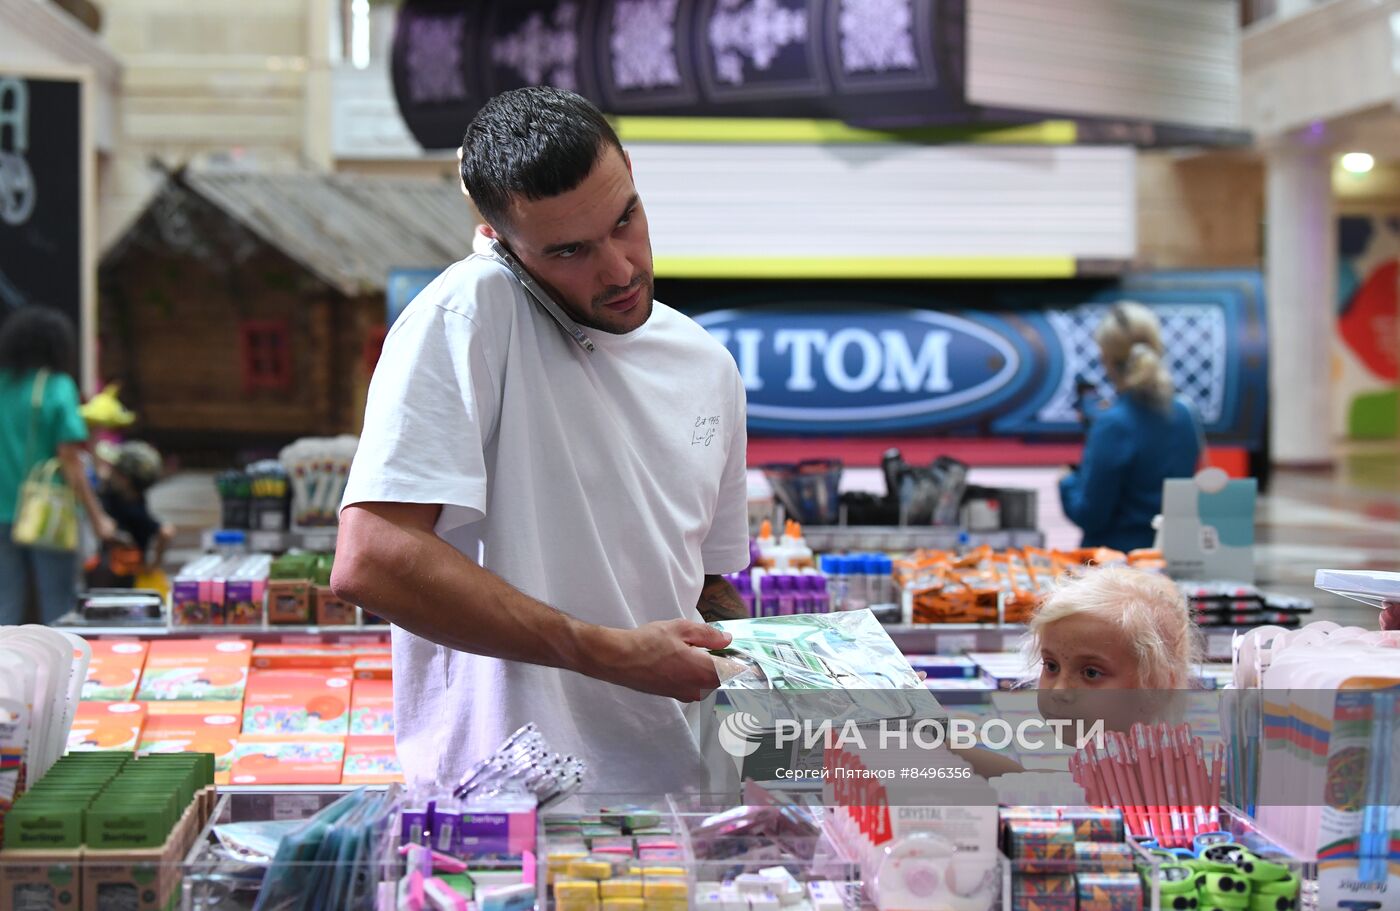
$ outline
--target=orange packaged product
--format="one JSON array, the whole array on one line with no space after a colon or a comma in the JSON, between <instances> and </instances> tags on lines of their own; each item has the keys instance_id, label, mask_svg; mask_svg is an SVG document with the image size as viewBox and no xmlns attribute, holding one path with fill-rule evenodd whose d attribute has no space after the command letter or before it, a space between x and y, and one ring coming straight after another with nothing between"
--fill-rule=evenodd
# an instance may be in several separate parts
<instances>
[{"instance_id":1,"label":"orange packaged product","mask_svg":"<svg viewBox=\"0 0 1400 911\"><path fill-rule=\"evenodd\" d=\"M1166 572L1166 562L1160 550L1144 548L1131 551L1128 555L1129 565L1136 569L1151 572Z\"/></svg>"},{"instance_id":2,"label":"orange packaged product","mask_svg":"<svg viewBox=\"0 0 1400 911\"><path fill-rule=\"evenodd\" d=\"M145 705L133 702L97 702L88 701L78 703L68 740L69 752L101 750L134 751L138 746L147 714Z\"/></svg>"},{"instance_id":3,"label":"orange packaged product","mask_svg":"<svg viewBox=\"0 0 1400 911\"><path fill-rule=\"evenodd\" d=\"M946 567L944 563L925 561L921 562L907 561L905 566L894 573L896 587L902 592L906 591L917 592L941 586L946 574Z\"/></svg>"},{"instance_id":4,"label":"orange packaged product","mask_svg":"<svg viewBox=\"0 0 1400 911\"><path fill-rule=\"evenodd\" d=\"M241 713L243 697L248 677L253 643L240 639L155 640L149 647L136 700L147 703L148 714L190 714Z\"/></svg>"},{"instance_id":5,"label":"orange packaged product","mask_svg":"<svg viewBox=\"0 0 1400 911\"><path fill-rule=\"evenodd\" d=\"M383 784L403 781L403 772L397 757L393 736L352 736L347 739L341 784Z\"/></svg>"},{"instance_id":6,"label":"orange packaged product","mask_svg":"<svg viewBox=\"0 0 1400 911\"><path fill-rule=\"evenodd\" d=\"M954 608L948 599L946 591L950 583L942 579L930 580L925 584L914 589L911 594L912 610L911 620L915 623L928 624L958 622L952 618Z\"/></svg>"},{"instance_id":7,"label":"orange packaged product","mask_svg":"<svg viewBox=\"0 0 1400 911\"><path fill-rule=\"evenodd\" d=\"M1105 547L1099 547L1094 550L1092 561L1096 566L1117 566L1126 565L1128 560L1127 555L1121 551Z\"/></svg>"},{"instance_id":8,"label":"orange packaged product","mask_svg":"<svg viewBox=\"0 0 1400 911\"><path fill-rule=\"evenodd\" d=\"M993 560L1001 574L1003 589L1006 593L1003 608L1003 620L1007 623L1026 623L1039 600L1035 588L1034 576L1018 554L1013 553L999 554Z\"/></svg>"},{"instance_id":9,"label":"orange packaged product","mask_svg":"<svg viewBox=\"0 0 1400 911\"><path fill-rule=\"evenodd\" d=\"M916 623L986 623L995 622L997 617L997 605L1000 595L1000 587L989 587L984 584L969 585L950 578L939 589L933 589L914 595L913 618Z\"/></svg>"},{"instance_id":10,"label":"orange packaged product","mask_svg":"<svg viewBox=\"0 0 1400 911\"><path fill-rule=\"evenodd\" d=\"M1056 555L1052 552L1042 548L1034 547L1026 547L1020 552L1027 566L1036 571L1043 570L1053 570Z\"/></svg>"},{"instance_id":11,"label":"orange packaged product","mask_svg":"<svg viewBox=\"0 0 1400 911\"><path fill-rule=\"evenodd\" d=\"M250 677L245 698L242 733L274 736L301 737L308 735L344 735L348 733L352 681L348 671L331 671L304 670L254 670Z\"/></svg>"},{"instance_id":12,"label":"orange packaged product","mask_svg":"<svg viewBox=\"0 0 1400 911\"><path fill-rule=\"evenodd\" d=\"M92 652L82 690L82 699L100 702L129 702L135 695L148 652L148 644L140 641L117 641L99 640L90 643Z\"/></svg>"},{"instance_id":13,"label":"orange packaged product","mask_svg":"<svg viewBox=\"0 0 1400 911\"><path fill-rule=\"evenodd\" d=\"M953 565L955 569L974 568L979 568L989 564L993 555L992 547L983 545L969 551L954 561Z\"/></svg>"},{"instance_id":14,"label":"orange packaged product","mask_svg":"<svg viewBox=\"0 0 1400 911\"><path fill-rule=\"evenodd\" d=\"M234 749L230 773L230 784L335 785L341 782L347 740L342 736L306 735L295 737L244 734L240 736Z\"/></svg>"},{"instance_id":15,"label":"orange packaged product","mask_svg":"<svg viewBox=\"0 0 1400 911\"><path fill-rule=\"evenodd\" d=\"M392 678L392 658L387 655L371 655L356 658L353 665L353 674L356 679L382 679L387 680Z\"/></svg>"},{"instance_id":16,"label":"orange packaged product","mask_svg":"<svg viewBox=\"0 0 1400 911\"><path fill-rule=\"evenodd\" d=\"M356 653L350 646L338 644L257 644L252 651L252 667L263 669L327 668L347 665L352 662Z\"/></svg>"}]
</instances>

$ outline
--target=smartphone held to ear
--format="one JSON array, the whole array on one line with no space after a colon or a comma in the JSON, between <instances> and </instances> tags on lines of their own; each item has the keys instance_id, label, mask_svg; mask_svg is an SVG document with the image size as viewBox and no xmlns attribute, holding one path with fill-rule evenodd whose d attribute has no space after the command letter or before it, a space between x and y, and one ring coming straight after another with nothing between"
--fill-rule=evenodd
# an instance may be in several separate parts
<instances>
[{"instance_id":1,"label":"smartphone held to ear","mask_svg":"<svg viewBox=\"0 0 1400 911\"><path fill-rule=\"evenodd\" d=\"M586 351L591 352L595 349L594 343L549 295L544 289L504 245L498 239L491 239L490 246L492 254L504 264L535 300L578 345Z\"/></svg>"}]
</instances>

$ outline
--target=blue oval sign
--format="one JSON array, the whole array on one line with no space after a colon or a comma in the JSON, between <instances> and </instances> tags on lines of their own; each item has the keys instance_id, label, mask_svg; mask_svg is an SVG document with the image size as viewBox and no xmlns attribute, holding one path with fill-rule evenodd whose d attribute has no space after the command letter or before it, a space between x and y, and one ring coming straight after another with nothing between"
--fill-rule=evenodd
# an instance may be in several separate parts
<instances>
[{"instance_id":1,"label":"blue oval sign","mask_svg":"<svg viewBox=\"0 0 1400 911\"><path fill-rule=\"evenodd\" d=\"M749 425L759 429L821 432L942 426L978 417L1013 394L1023 361L1015 344L989 326L945 312L873 309L838 313L759 309L717 311L700 315L695 320L727 347L737 362L747 390Z\"/></svg>"}]
</instances>

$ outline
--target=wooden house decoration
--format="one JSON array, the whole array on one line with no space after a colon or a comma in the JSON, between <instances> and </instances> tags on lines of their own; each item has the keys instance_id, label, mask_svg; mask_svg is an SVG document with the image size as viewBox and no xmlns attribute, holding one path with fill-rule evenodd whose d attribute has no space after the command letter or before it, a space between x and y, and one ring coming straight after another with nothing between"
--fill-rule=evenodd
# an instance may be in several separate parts
<instances>
[{"instance_id":1,"label":"wooden house decoration","mask_svg":"<svg viewBox=\"0 0 1400 911\"><path fill-rule=\"evenodd\" d=\"M102 257L99 272L99 376L121 384L123 401L138 414L137 434L166 449L186 450L271 447L301 436L359 433L368 383L386 329L385 287L392 269L442 268L470 254L475 215L455 184L445 181L338 174L211 172L173 172L133 225Z\"/></svg>"}]
</instances>

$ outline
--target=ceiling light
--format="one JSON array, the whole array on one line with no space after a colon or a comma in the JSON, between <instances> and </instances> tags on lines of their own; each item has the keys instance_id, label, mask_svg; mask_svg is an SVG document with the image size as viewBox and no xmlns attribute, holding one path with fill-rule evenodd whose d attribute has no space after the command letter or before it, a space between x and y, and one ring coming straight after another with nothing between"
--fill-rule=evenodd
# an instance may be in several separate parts
<instances>
[{"instance_id":1,"label":"ceiling light","mask_svg":"<svg viewBox=\"0 0 1400 911\"><path fill-rule=\"evenodd\" d=\"M1368 153L1360 152L1351 152L1343 155L1340 162L1343 169L1354 174L1364 174L1370 172L1375 164L1374 157Z\"/></svg>"}]
</instances>

